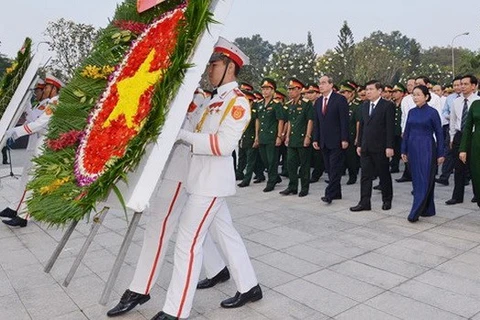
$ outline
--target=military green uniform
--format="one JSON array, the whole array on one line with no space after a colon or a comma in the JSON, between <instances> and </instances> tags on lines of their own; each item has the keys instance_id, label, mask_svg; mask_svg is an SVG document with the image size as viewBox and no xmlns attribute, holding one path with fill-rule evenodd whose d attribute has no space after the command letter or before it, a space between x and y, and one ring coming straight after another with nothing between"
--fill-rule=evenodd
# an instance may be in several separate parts
<instances>
[{"instance_id":1,"label":"military green uniform","mask_svg":"<svg viewBox=\"0 0 480 320\"><path fill-rule=\"evenodd\" d=\"M391 172L399 172L399 165L401 157L402 132L401 124L402 112L401 107L399 104L395 109L395 127L394 154L391 160L390 165Z\"/></svg>"},{"instance_id":2,"label":"military green uniform","mask_svg":"<svg viewBox=\"0 0 480 320\"><path fill-rule=\"evenodd\" d=\"M253 148L255 137L255 122L257 118L257 106L258 105L254 104L251 109L251 120L249 124L243 134L241 139L239 143L239 158L237 172L237 177L240 176L242 177L242 186L249 186L254 170L258 180L264 180L265 178L263 172L263 165L259 157L259 148ZM245 174L243 173L246 168Z\"/></svg>"},{"instance_id":3,"label":"military green uniform","mask_svg":"<svg viewBox=\"0 0 480 320\"><path fill-rule=\"evenodd\" d=\"M282 104L277 100L273 99L265 106L265 100L262 100L255 103L255 107L257 111L258 120L260 124L259 129L259 149L261 158L264 165L267 169L268 173L267 188L273 188L275 184L281 181L278 172L279 148L275 145L276 139L281 133L278 132L278 124L279 120L285 120L286 116Z\"/></svg>"},{"instance_id":4,"label":"military green uniform","mask_svg":"<svg viewBox=\"0 0 480 320\"><path fill-rule=\"evenodd\" d=\"M356 98L349 103L349 143L348 147L346 151L346 168L348 169L349 179L350 184L356 183L358 173L360 166L360 160L356 150L355 142L357 122L361 121L360 120L361 112L360 104L363 102L360 99Z\"/></svg>"},{"instance_id":5,"label":"military green uniform","mask_svg":"<svg viewBox=\"0 0 480 320\"><path fill-rule=\"evenodd\" d=\"M292 101L287 102L288 110L288 120L290 124L290 132L288 146L288 152L287 156L289 177L290 181L288 187L289 190L296 192L298 191L298 180L300 177L301 185L301 191L308 193L310 180L310 167L311 147L304 147L304 142L306 135L308 122L314 120L314 111L311 102L306 99L299 99L296 103Z\"/></svg>"}]
</instances>

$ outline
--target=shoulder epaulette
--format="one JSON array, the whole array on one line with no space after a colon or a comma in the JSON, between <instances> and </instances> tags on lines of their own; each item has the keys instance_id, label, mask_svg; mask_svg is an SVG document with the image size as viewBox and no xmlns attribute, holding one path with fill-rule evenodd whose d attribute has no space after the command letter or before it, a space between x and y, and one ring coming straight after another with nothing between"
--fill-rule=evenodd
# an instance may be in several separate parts
<instances>
[{"instance_id":1,"label":"shoulder epaulette","mask_svg":"<svg viewBox=\"0 0 480 320\"><path fill-rule=\"evenodd\" d=\"M242 91L238 88L234 88L234 90L233 90L236 95L242 97L244 97L245 96Z\"/></svg>"},{"instance_id":2,"label":"shoulder epaulette","mask_svg":"<svg viewBox=\"0 0 480 320\"><path fill-rule=\"evenodd\" d=\"M277 103L281 103L282 102L278 99L275 99L274 97L273 102Z\"/></svg>"},{"instance_id":3,"label":"shoulder epaulette","mask_svg":"<svg viewBox=\"0 0 480 320\"><path fill-rule=\"evenodd\" d=\"M309 102L311 101L305 98L303 98L301 99L305 102Z\"/></svg>"},{"instance_id":4,"label":"shoulder epaulette","mask_svg":"<svg viewBox=\"0 0 480 320\"><path fill-rule=\"evenodd\" d=\"M288 101L284 104L288 105L286 104L292 104L293 103L293 99Z\"/></svg>"}]
</instances>

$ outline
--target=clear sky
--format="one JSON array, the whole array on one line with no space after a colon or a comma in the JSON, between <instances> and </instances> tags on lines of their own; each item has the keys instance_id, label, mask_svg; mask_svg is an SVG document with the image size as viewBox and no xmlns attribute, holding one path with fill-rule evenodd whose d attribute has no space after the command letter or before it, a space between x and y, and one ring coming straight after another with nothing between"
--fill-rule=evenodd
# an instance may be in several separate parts
<instances>
[{"instance_id":1,"label":"clear sky","mask_svg":"<svg viewBox=\"0 0 480 320\"><path fill-rule=\"evenodd\" d=\"M476 51L480 49L480 3L474 0L452 1L433 1L403 0L399 1L359 0L327 1L317 0L299 0L295 1L277 0L235 0L229 19L225 25L224 36L231 39L242 36L250 36L257 33L272 43L279 41L287 43L297 42L306 42L307 32L311 30L316 51L320 54L337 44L337 35L345 19L353 32L356 43L377 29L389 33L396 30L409 37L414 38L425 48L433 46L449 46L454 36L469 31L470 35L457 38L454 44ZM0 15L0 52L11 57L15 55L25 37L30 36L37 43L43 40L42 33L49 22L63 17L78 22L92 24L98 27L105 26L113 15L116 4L123 0L2 0Z\"/></svg>"}]
</instances>

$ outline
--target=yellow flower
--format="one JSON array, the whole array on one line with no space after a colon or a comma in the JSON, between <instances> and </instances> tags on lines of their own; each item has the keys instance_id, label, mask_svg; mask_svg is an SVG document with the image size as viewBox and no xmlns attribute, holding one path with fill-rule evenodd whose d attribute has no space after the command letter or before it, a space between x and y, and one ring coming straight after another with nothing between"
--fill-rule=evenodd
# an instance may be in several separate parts
<instances>
[{"instance_id":1,"label":"yellow flower","mask_svg":"<svg viewBox=\"0 0 480 320\"><path fill-rule=\"evenodd\" d=\"M81 75L87 78L96 79L105 79L114 71L114 67L108 65L100 67L92 65L88 65L82 70Z\"/></svg>"},{"instance_id":2,"label":"yellow flower","mask_svg":"<svg viewBox=\"0 0 480 320\"><path fill-rule=\"evenodd\" d=\"M64 177L66 178L57 179L53 181L50 185L46 186L40 188L40 194L43 195L50 193L54 191L64 184L68 182L70 179L70 177Z\"/></svg>"}]
</instances>

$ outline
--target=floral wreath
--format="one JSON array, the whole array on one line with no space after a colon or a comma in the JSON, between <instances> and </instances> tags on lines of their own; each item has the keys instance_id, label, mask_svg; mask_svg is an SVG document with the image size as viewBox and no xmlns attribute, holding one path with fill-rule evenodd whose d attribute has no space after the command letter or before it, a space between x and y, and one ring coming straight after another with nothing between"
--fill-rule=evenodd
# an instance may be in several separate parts
<instances>
[{"instance_id":1,"label":"floral wreath","mask_svg":"<svg viewBox=\"0 0 480 320\"><path fill-rule=\"evenodd\" d=\"M21 48L18 52L16 58L9 67L5 69L5 72L3 76L0 81L0 117L2 116L11 100L31 61L31 45L32 41L30 38L26 38Z\"/></svg>"},{"instance_id":2,"label":"floral wreath","mask_svg":"<svg viewBox=\"0 0 480 320\"><path fill-rule=\"evenodd\" d=\"M62 89L58 105L50 122L43 154L33 160L36 165L33 179L27 186L34 192L27 202L29 212L35 219L55 225L79 220L96 208L97 203L106 197L113 188L123 204L123 200L114 184L120 179L125 179L126 173L138 164L148 143L154 142L163 125L169 104L181 85L185 72L189 66L188 60L200 35L212 20L209 10L210 0L181 1L177 0L168 1L140 14L136 10L136 0L126 0L117 10L112 23L102 32L91 53L66 87Z\"/></svg>"}]
</instances>

